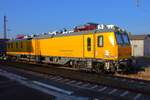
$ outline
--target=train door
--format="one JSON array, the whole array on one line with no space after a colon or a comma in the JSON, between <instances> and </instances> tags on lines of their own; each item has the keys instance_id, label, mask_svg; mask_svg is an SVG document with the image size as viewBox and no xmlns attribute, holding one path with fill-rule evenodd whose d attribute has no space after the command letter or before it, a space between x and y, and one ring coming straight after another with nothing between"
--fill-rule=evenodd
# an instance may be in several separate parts
<instances>
[{"instance_id":1,"label":"train door","mask_svg":"<svg viewBox=\"0 0 150 100\"><path fill-rule=\"evenodd\" d=\"M104 35L102 34L96 34L95 39L95 47L96 45L95 50L95 57L98 58L104 58ZM106 52L107 54L107 51Z\"/></svg>"},{"instance_id":2,"label":"train door","mask_svg":"<svg viewBox=\"0 0 150 100\"><path fill-rule=\"evenodd\" d=\"M94 35L92 34L87 34L89 35L84 35L84 57L91 58L95 57L94 56Z\"/></svg>"}]
</instances>

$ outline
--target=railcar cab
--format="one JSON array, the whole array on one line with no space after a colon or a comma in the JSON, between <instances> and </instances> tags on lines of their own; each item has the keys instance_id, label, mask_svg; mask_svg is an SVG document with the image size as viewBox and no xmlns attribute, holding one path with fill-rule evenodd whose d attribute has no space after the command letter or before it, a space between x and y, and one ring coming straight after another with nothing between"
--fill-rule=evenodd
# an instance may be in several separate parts
<instances>
[{"instance_id":1,"label":"railcar cab","mask_svg":"<svg viewBox=\"0 0 150 100\"><path fill-rule=\"evenodd\" d=\"M131 63L131 46L128 34L126 32L122 32L118 31L119 32L115 32L117 47L117 52L118 50L117 57L118 55L117 63L118 65L117 68L118 66L117 70L120 71L129 70L127 69L131 66L129 66Z\"/></svg>"},{"instance_id":2,"label":"railcar cab","mask_svg":"<svg viewBox=\"0 0 150 100\"><path fill-rule=\"evenodd\" d=\"M96 71L100 71L98 70L103 69L107 71L114 72L117 70L118 71L122 71L126 70L128 66L128 62L131 56L131 47L128 35L126 32L120 31L110 31L112 32L97 33L95 34L95 38L93 40L95 39L95 45L92 45L96 47L95 48L89 50L88 47L91 46L89 47L93 48L91 45L88 45L88 38L85 37L87 41L87 46L86 48L87 52L85 52L85 55L89 55L85 57L93 57L99 60L97 63L97 61L93 64L95 65L94 67ZM89 34L87 37L90 37ZM101 62L100 60L102 60L102 64ZM93 52L91 51L93 50Z\"/></svg>"},{"instance_id":3,"label":"railcar cab","mask_svg":"<svg viewBox=\"0 0 150 100\"><path fill-rule=\"evenodd\" d=\"M118 44L118 60L126 59L130 57L131 55L131 47L128 35L126 32L122 32L124 33L117 31L119 32L115 32L116 40L117 46Z\"/></svg>"}]
</instances>

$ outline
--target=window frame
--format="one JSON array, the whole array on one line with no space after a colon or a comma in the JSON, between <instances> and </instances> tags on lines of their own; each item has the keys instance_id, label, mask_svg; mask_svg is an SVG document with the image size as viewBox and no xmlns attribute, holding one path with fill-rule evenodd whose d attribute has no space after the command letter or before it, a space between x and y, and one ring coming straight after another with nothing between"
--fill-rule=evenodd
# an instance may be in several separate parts
<instances>
[{"instance_id":1,"label":"window frame","mask_svg":"<svg viewBox=\"0 0 150 100\"><path fill-rule=\"evenodd\" d=\"M116 41L118 45L124 45L124 41L123 38L122 33L118 32L115 33L116 37ZM120 35L120 38L117 37ZM118 41L119 38L121 41Z\"/></svg>"},{"instance_id":2,"label":"window frame","mask_svg":"<svg viewBox=\"0 0 150 100\"><path fill-rule=\"evenodd\" d=\"M87 51L91 51L91 38L89 36L87 39Z\"/></svg>"},{"instance_id":3,"label":"window frame","mask_svg":"<svg viewBox=\"0 0 150 100\"><path fill-rule=\"evenodd\" d=\"M123 33L122 36L124 45L125 44L126 45L130 45L130 41L129 37L127 33ZM127 41L126 43L125 39L126 37Z\"/></svg>"},{"instance_id":4,"label":"window frame","mask_svg":"<svg viewBox=\"0 0 150 100\"><path fill-rule=\"evenodd\" d=\"M13 43L11 43L11 48L13 48Z\"/></svg>"},{"instance_id":5,"label":"window frame","mask_svg":"<svg viewBox=\"0 0 150 100\"><path fill-rule=\"evenodd\" d=\"M7 43L7 48L10 49L10 43Z\"/></svg>"},{"instance_id":6,"label":"window frame","mask_svg":"<svg viewBox=\"0 0 150 100\"><path fill-rule=\"evenodd\" d=\"M23 42L21 40L20 44L20 48L23 48Z\"/></svg>"},{"instance_id":7,"label":"window frame","mask_svg":"<svg viewBox=\"0 0 150 100\"><path fill-rule=\"evenodd\" d=\"M97 35L97 47L104 47L104 36L103 35L99 35L98 37ZM102 38L102 45L100 45L100 38Z\"/></svg>"},{"instance_id":8,"label":"window frame","mask_svg":"<svg viewBox=\"0 0 150 100\"><path fill-rule=\"evenodd\" d=\"M16 49L20 48L19 47L19 45L17 41L16 43Z\"/></svg>"}]
</instances>

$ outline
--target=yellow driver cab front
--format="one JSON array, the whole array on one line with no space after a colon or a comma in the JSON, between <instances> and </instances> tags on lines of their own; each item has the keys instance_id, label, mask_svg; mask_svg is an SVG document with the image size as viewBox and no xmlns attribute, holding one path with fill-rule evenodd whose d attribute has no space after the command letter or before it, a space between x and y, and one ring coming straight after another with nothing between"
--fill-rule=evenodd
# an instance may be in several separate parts
<instances>
[{"instance_id":1,"label":"yellow driver cab front","mask_svg":"<svg viewBox=\"0 0 150 100\"><path fill-rule=\"evenodd\" d=\"M119 31L115 32L116 39L118 52L117 54L118 58L118 65L121 69L125 69L127 67L131 64L131 46L128 34L126 33L128 32L122 32Z\"/></svg>"}]
</instances>

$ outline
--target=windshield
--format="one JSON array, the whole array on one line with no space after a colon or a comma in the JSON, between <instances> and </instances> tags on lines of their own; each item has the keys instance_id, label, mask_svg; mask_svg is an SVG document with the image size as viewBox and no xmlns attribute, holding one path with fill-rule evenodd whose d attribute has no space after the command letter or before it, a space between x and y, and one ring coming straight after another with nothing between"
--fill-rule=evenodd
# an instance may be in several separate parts
<instances>
[{"instance_id":1,"label":"windshield","mask_svg":"<svg viewBox=\"0 0 150 100\"><path fill-rule=\"evenodd\" d=\"M130 44L129 37L128 39L128 34L124 33L117 32L116 35L117 43L121 45L124 44Z\"/></svg>"},{"instance_id":2,"label":"windshield","mask_svg":"<svg viewBox=\"0 0 150 100\"><path fill-rule=\"evenodd\" d=\"M118 32L116 34L117 43L119 44L123 44L122 34Z\"/></svg>"},{"instance_id":3,"label":"windshield","mask_svg":"<svg viewBox=\"0 0 150 100\"><path fill-rule=\"evenodd\" d=\"M127 34L123 34L123 36L122 34L123 40L125 44L129 44L129 42L130 44L129 39Z\"/></svg>"}]
</instances>

